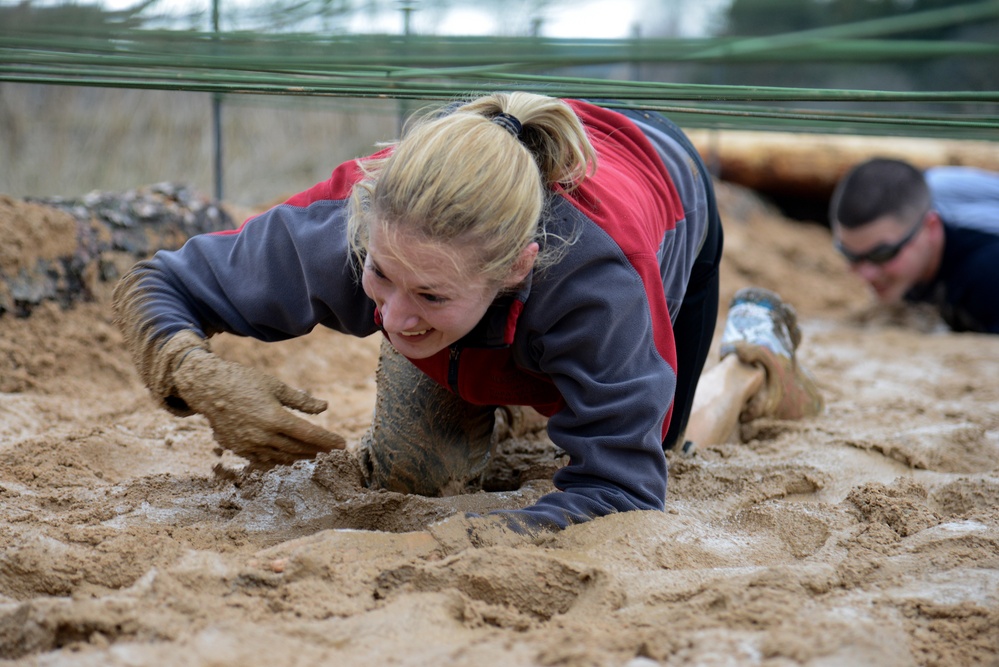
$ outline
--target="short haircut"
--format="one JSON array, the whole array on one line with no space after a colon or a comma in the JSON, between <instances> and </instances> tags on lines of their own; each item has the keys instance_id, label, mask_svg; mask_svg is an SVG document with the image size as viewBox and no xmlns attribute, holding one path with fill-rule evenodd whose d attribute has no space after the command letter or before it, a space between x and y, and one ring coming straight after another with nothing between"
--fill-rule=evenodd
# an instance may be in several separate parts
<instances>
[{"instance_id":1,"label":"short haircut","mask_svg":"<svg viewBox=\"0 0 999 667\"><path fill-rule=\"evenodd\" d=\"M833 193L829 209L829 222L850 229L861 227L887 215L892 215L904 222L924 214L930 206L930 192L922 172L910 164L901 160L885 158L873 158L854 167L840 180Z\"/></svg>"}]
</instances>

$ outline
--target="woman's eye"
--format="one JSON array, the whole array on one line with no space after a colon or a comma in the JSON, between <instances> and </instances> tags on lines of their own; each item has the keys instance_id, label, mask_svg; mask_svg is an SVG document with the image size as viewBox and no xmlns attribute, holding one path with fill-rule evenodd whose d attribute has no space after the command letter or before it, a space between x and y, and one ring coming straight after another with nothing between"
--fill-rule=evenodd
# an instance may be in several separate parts
<instances>
[{"instance_id":1,"label":"woman's eye","mask_svg":"<svg viewBox=\"0 0 999 667\"><path fill-rule=\"evenodd\" d=\"M433 294L424 293L420 294L421 298L431 303L437 304L439 305L447 302L447 299Z\"/></svg>"}]
</instances>

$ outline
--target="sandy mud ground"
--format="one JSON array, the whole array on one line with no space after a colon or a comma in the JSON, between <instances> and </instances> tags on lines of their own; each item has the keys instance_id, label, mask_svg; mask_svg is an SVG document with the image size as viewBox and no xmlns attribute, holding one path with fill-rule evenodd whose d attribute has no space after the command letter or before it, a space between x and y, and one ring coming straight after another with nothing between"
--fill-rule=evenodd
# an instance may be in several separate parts
<instances>
[{"instance_id":1,"label":"sandy mud ground","mask_svg":"<svg viewBox=\"0 0 999 667\"><path fill-rule=\"evenodd\" d=\"M931 317L876 309L830 248L826 229L783 220L747 192L727 185L720 192L728 232L722 298L751 283L776 290L797 307L806 337L799 354L817 378L828 404L823 416L800 422L763 421L746 428L738 442L700 449L694 457L672 455L667 511L614 515L536 540L465 549L434 537L424 528L461 510L522 506L551 488L547 477L558 462L536 435L505 443L505 465L514 469L522 487L438 500L363 490L335 455L262 474L241 472L241 459L217 454L203 418L178 419L154 407L131 366L110 316L107 283L93 282L94 300L65 311L52 303L36 308L29 318L0 317L0 664L124 666L485 665L884 665L997 665L999 655L999 337L947 334ZM330 402L329 411L313 419L355 441L364 433L373 401L377 339L359 340L321 331L273 346L231 338L218 341L219 353L265 370ZM5 258L9 267L60 241L50 229ZM0 226L6 234L24 222L10 205Z\"/></svg>"}]
</instances>

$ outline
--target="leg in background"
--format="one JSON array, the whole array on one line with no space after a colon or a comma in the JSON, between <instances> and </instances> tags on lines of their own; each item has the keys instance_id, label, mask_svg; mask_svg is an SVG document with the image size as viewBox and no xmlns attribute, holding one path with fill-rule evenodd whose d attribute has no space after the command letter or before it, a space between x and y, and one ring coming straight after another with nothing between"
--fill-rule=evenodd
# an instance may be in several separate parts
<instances>
[{"instance_id":1,"label":"leg in background","mask_svg":"<svg viewBox=\"0 0 999 667\"><path fill-rule=\"evenodd\" d=\"M766 374L762 368L741 362L736 355L729 355L701 376L685 435L685 439L701 446L723 443L731 441L740 422L740 417L749 401L764 385Z\"/></svg>"},{"instance_id":2,"label":"leg in background","mask_svg":"<svg viewBox=\"0 0 999 667\"><path fill-rule=\"evenodd\" d=\"M722 361L701 378L686 438L698 445L715 444L729 440L738 423L764 417L783 419L798 419L817 415L823 410L823 400L810 374L797 363L796 351L802 337L794 309L783 302L776 293L759 288L746 288L736 293L730 306L721 342Z\"/></svg>"}]
</instances>

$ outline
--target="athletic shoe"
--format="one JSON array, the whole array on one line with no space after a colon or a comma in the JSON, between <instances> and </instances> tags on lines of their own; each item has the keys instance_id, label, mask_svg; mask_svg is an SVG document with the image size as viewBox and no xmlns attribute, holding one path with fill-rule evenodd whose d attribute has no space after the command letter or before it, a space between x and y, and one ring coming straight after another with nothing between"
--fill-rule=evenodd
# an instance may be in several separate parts
<instances>
[{"instance_id":1,"label":"athletic shoe","mask_svg":"<svg viewBox=\"0 0 999 667\"><path fill-rule=\"evenodd\" d=\"M739 290L732 299L721 343L721 358L735 353L742 362L763 368L766 373L766 381L763 388L750 400L740 417L743 422L762 417L785 419L796 419L818 415L823 410L823 400L810 374L796 363L796 350L802 337L794 308L784 303L776 293L760 288L751 287Z\"/></svg>"}]
</instances>

